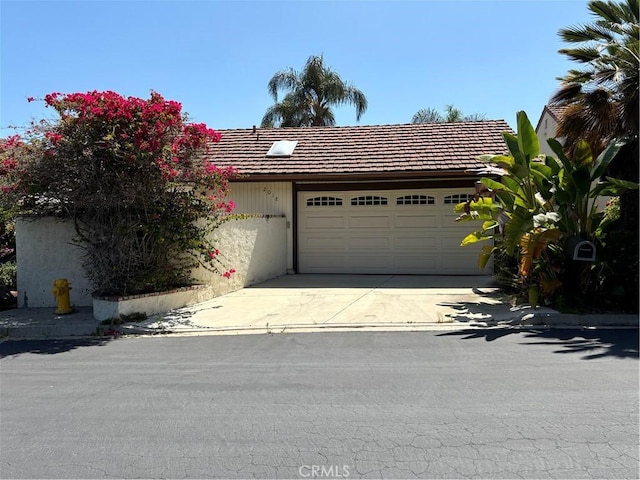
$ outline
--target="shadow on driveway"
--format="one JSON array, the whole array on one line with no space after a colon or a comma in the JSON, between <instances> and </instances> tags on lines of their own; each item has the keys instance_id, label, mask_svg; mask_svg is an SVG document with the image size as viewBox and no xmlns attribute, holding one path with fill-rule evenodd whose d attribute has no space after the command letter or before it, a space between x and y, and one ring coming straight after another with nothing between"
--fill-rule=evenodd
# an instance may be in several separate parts
<instances>
[{"instance_id":1,"label":"shadow on driveway","mask_svg":"<svg viewBox=\"0 0 640 480\"><path fill-rule=\"evenodd\" d=\"M57 354L67 352L81 347L102 346L113 340L113 337L103 337L99 338L58 339L44 340L9 340L0 342L0 359L25 353L40 354Z\"/></svg>"},{"instance_id":2,"label":"shadow on driveway","mask_svg":"<svg viewBox=\"0 0 640 480\"><path fill-rule=\"evenodd\" d=\"M568 354L572 353L583 354L582 359L589 360L607 357L639 359L639 328L627 328L605 329L596 328L590 329L530 328L492 328L490 329L467 329L442 333L437 336L458 336L464 340L483 339L488 342L497 340L508 335L520 335L523 339L522 345L548 345L560 347L554 353Z\"/></svg>"}]
</instances>

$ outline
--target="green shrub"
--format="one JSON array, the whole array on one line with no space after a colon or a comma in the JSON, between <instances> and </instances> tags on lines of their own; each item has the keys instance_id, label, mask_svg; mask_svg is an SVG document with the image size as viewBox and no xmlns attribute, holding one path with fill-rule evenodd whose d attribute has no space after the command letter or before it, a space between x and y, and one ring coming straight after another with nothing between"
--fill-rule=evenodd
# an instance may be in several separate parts
<instances>
[{"instance_id":1,"label":"green shrub","mask_svg":"<svg viewBox=\"0 0 640 480\"><path fill-rule=\"evenodd\" d=\"M15 290L17 285L16 280L16 274L17 270L15 261L7 261L9 262L0 263L0 287L4 287L10 290Z\"/></svg>"}]
</instances>

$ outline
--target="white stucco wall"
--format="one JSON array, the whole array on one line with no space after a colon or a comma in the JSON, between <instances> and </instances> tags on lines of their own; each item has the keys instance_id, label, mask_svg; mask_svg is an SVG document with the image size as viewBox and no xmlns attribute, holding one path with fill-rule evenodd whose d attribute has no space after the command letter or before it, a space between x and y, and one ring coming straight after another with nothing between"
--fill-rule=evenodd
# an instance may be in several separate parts
<instances>
[{"instance_id":1,"label":"white stucco wall","mask_svg":"<svg viewBox=\"0 0 640 480\"><path fill-rule=\"evenodd\" d=\"M286 240L287 232L285 216L271 217L266 216L226 222L214 232L215 244L220 251L221 271L232 269L237 271L228 279L224 278L201 267L194 271L194 278L200 283L212 285L214 296L222 295L287 273L287 245Z\"/></svg>"},{"instance_id":2,"label":"white stucco wall","mask_svg":"<svg viewBox=\"0 0 640 480\"><path fill-rule=\"evenodd\" d=\"M293 188L291 182L230 182L230 198L237 204L234 213L250 214L281 215L285 217L286 223L286 233L287 267L288 271L293 272L293 232L292 228L293 220Z\"/></svg>"},{"instance_id":3,"label":"white stucco wall","mask_svg":"<svg viewBox=\"0 0 640 480\"><path fill-rule=\"evenodd\" d=\"M37 219L19 218L16 221L16 243L18 306L31 308L56 306L56 301L52 294L53 282L57 279L66 278L71 284L70 298L74 306L92 306L91 292L93 288L84 274L81 264L82 250L72 244L75 232L71 223L53 218L41 218Z\"/></svg>"},{"instance_id":4,"label":"white stucco wall","mask_svg":"<svg viewBox=\"0 0 640 480\"><path fill-rule=\"evenodd\" d=\"M56 301L51 292L55 278L68 278L72 287L70 294L73 306L93 306L91 293L93 289L83 272L81 261L82 250L71 244L75 232L71 223L51 218L41 218L36 220L18 219L16 223L17 283L20 307L56 307ZM220 251L223 270L236 269L230 280L200 268L193 273L198 281L211 285L211 298L272 278L286 274L287 268L287 235L286 218L280 217L257 217L228 221L213 233ZM25 305L25 294L28 301Z\"/></svg>"}]
</instances>

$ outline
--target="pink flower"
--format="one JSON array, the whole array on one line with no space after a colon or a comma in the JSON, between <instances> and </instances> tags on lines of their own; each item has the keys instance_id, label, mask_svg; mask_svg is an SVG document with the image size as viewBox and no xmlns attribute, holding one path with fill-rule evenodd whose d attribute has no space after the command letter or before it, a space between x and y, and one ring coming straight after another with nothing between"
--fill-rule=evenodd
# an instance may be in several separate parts
<instances>
[{"instance_id":1,"label":"pink flower","mask_svg":"<svg viewBox=\"0 0 640 480\"><path fill-rule=\"evenodd\" d=\"M45 136L49 139L56 145L58 144L63 137L61 134L53 132L47 132L46 131Z\"/></svg>"},{"instance_id":2,"label":"pink flower","mask_svg":"<svg viewBox=\"0 0 640 480\"><path fill-rule=\"evenodd\" d=\"M227 213L231 213L234 209L236 206L235 202L232 201L234 200L230 200L225 206L225 212Z\"/></svg>"},{"instance_id":3,"label":"pink flower","mask_svg":"<svg viewBox=\"0 0 640 480\"><path fill-rule=\"evenodd\" d=\"M27 97L27 101L30 103L34 101L35 99L36 98L29 96L31 97Z\"/></svg>"}]
</instances>

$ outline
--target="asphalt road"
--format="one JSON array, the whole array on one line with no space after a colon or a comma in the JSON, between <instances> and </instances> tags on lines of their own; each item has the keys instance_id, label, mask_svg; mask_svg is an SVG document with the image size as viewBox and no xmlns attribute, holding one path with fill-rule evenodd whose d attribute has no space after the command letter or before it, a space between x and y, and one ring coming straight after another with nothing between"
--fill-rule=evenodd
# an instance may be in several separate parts
<instances>
[{"instance_id":1,"label":"asphalt road","mask_svg":"<svg viewBox=\"0 0 640 480\"><path fill-rule=\"evenodd\" d=\"M639 478L639 391L638 330L487 330L455 332L283 334L278 335L128 338L106 341L11 341L0 343L0 478Z\"/></svg>"}]
</instances>

